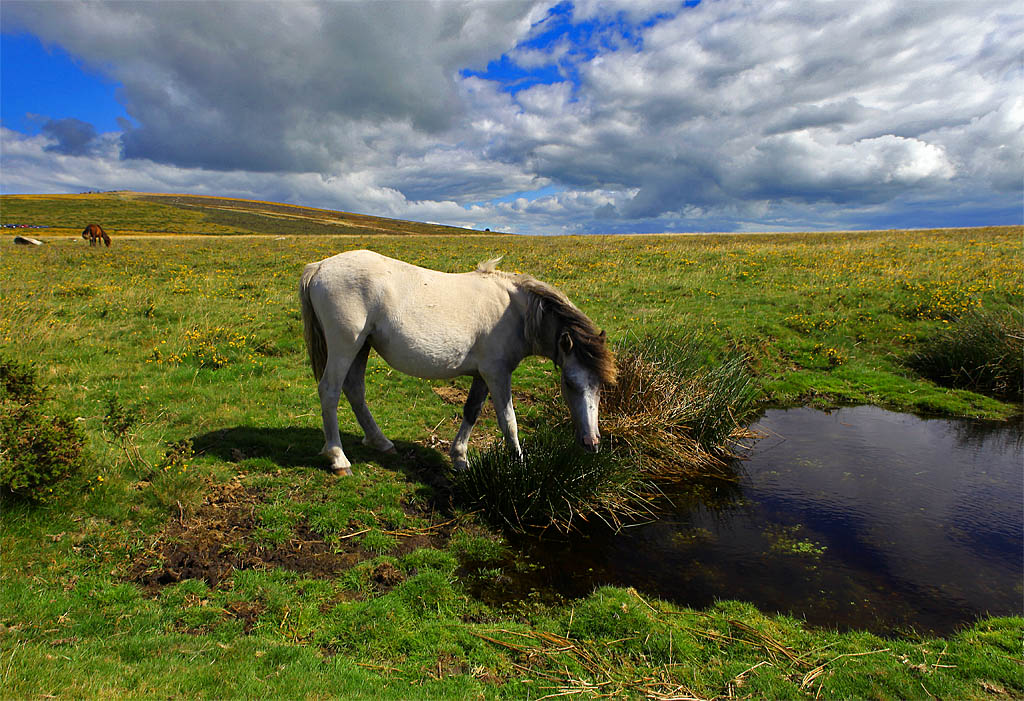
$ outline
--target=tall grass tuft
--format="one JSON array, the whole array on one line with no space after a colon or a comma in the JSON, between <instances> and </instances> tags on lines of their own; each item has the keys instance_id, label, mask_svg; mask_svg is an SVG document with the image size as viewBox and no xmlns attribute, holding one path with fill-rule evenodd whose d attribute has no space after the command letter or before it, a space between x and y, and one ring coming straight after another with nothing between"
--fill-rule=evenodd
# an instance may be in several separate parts
<instances>
[{"instance_id":1,"label":"tall grass tuft","mask_svg":"<svg viewBox=\"0 0 1024 701\"><path fill-rule=\"evenodd\" d=\"M923 341L910 357L908 364L922 375L942 385L971 390L1001 398L1021 400L1024 396L1024 320L1019 312L1001 316L979 309L974 309L961 316L938 333Z\"/></svg>"},{"instance_id":2,"label":"tall grass tuft","mask_svg":"<svg viewBox=\"0 0 1024 701\"><path fill-rule=\"evenodd\" d=\"M616 451L629 453L640 465L644 475L656 478L675 478L689 476L727 475L723 458L731 456L735 440L746 435L743 425L752 415L758 390L742 355L733 353L718 361L709 344L696 332L684 336L656 335L629 338L617 346L618 384L605 390L602 399L602 429Z\"/></svg>"},{"instance_id":3,"label":"tall grass tuft","mask_svg":"<svg viewBox=\"0 0 1024 701\"><path fill-rule=\"evenodd\" d=\"M501 442L484 451L470 454L468 468L453 477L453 492L457 501L466 508L478 509L497 525L515 532L552 527L564 531L570 530L577 524L596 517L611 525L618 525L623 519L640 513L647 499L634 467L612 455L588 453L576 446L572 433L564 427L546 426L533 431L522 440L522 456L517 456Z\"/></svg>"}]
</instances>

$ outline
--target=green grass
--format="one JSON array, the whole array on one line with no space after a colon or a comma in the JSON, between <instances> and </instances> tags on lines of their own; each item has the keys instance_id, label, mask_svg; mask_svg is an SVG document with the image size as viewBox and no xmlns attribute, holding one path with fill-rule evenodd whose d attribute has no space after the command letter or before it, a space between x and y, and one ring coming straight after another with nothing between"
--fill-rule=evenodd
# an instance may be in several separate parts
<instances>
[{"instance_id":1,"label":"green grass","mask_svg":"<svg viewBox=\"0 0 1024 701\"><path fill-rule=\"evenodd\" d=\"M616 342L655 328L677 337L699 334L711 359L741 357L761 404L869 402L906 410L1007 419L1020 405L931 382L909 367L908 357L966 306L1002 314L1022 307L1022 229L759 236L580 238L347 237L116 239L111 249L90 250L83 240L41 233L47 245L3 253L0 341L7 356L36 366L57 412L74 418L86 439L84 465L60 493L38 505L5 501L0 519L0 686L10 698L58 696L441 698L533 698L565 692L578 696L981 698L1021 696L1022 618L985 619L945 639L820 630L731 601L698 612L607 587L580 601L525 604L511 610L473 596L471 583L525 568L513 543L488 529L477 515L449 509L440 475L448 463L437 441L453 437L462 410L431 391L444 384L402 377L373 356L368 367L367 400L399 454L384 457L360 446L356 420L342 407L342 435L356 474L340 480L321 469L318 401L302 345L296 285L303 264L349 248L364 247L436 269L461 272L503 253L506 268L529 272L564 289ZM544 422L559 390L550 361L526 361L512 379L524 438ZM146 585L137 570L169 574L167 554L207 543L218 561L239 563L214 585L201 579ZM140 200L111 201L106 216L141 230L200 217L181 230L215 232L207 218ZM50 203L37 212L77 234L91 213ZM482 442L499 436L489 409L474 434ZM19 211L4 197L4 222Z\"/></svg>"}]
</instances>

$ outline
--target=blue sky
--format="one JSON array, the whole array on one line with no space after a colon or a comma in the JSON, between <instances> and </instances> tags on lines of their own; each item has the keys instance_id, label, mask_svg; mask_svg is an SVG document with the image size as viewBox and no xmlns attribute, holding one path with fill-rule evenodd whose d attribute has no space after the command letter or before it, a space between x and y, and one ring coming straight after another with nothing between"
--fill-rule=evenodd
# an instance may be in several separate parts
<instances>
[{"instance_id":1,"label":"blue sky","mask_svg":"<svg viewBox=\"0 0 1024 701\"><path fill-rule=\"evenodd\" d=\"M45 46L34 34L3 34L0 43L0 65L2 69L2 80L0 92L0 120L6 127L28 134L38 134L46 121L73 118L92 123L98 131L113 131L118 129L118 118L126 118L127 114L116 99L116 83L84 68L81 63L57 45Z\"/></svg>"},{"instance_id":2,"label":"blue sky","mask_svg":"<svg viewBox=\"0 0 1024 701\"><path fill-rule=\"evenodd\" d=\"M699 5L699 0L691 0L652 14L640 22L633 21L623 12L613 12L603 16L595 16L580 20L574 16L573 2L561 2L549 9L543 19L536 23L529 37L517 43L515 49L519 51L535 51L550 57L548 62L537 65L520 66L508 52L489 62L485 69L465 69L460 73L464 77L475 77L499 83L501 90L513 95L522 90L539 85L568 82L577 90L582 83L576 64L592 60L603 53L615 51L624 46L642 51L642 30L652 26L687 7ZM561 43L567 45L564 54L556 57L554 49Z\"/></svg>"},{"instance_id":3,"label":"blue sky","mask_svg":"<svg viewBox=\"0 0 1024 701\"><path fill-rule=\"evenodd\" d=\"M251 197L492 230L545 234L894 228L1023 224L1024 100L1021 91L1024 18L1015 3L896 2L773 3L586 0L574 2L133 3L90 3L5 0L0 6L0 193L128 189Z\"/></svg>"}]
</instances>

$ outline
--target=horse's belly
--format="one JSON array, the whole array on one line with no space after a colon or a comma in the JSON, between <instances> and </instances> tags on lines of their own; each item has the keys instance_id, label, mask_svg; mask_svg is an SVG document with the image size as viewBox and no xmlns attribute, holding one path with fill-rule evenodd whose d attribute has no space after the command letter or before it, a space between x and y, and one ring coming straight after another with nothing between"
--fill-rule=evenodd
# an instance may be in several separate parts
<instances>
[{"instance_id":1,"label":"horse's belly","mask_svg":"<svg viewBox=\"0 0 1024 701\"><path fill-rule=\"evenodd\" d=\"M476 369L471 352L471 345L463 342L451 343L453 339L437 338L407 338L398 333L387 337L375 334L371 339L372 346L388 365L397 370L406 374L427 379L445 379L467 374L472 374Z\"/></svg>"}]
</instances>

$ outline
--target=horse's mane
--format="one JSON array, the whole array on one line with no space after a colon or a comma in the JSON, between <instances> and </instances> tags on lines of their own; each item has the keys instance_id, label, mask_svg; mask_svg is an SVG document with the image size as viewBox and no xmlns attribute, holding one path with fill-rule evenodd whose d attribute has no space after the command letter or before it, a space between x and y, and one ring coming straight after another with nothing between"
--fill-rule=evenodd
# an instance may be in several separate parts
<instances>
[{"instance_id":1,"label":"horse's mane","mask_svg":"<svg viewBox=\"0 0 1024 701\"><path fill-rule=\"evenodd\" d=\"M524 331L528 339L539 340L545 318L551 316L555 321L555 343L563 331L568 332L573 342L573 349L584 364L595 372L603 384L614 385L616 380L616 364L614 356L607 347L604 333L557 288L526 274L515 274L499 271L496 267L501 257L479 263L475 272L500 275L514 280L517 286L528 293L528 303Z\"/></svg>"}]
</instances>

